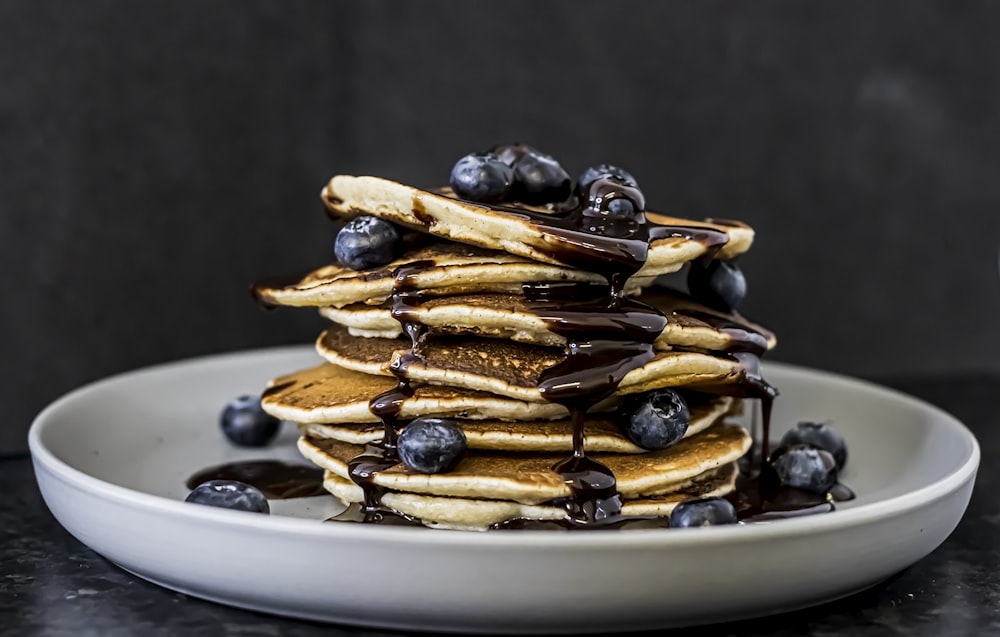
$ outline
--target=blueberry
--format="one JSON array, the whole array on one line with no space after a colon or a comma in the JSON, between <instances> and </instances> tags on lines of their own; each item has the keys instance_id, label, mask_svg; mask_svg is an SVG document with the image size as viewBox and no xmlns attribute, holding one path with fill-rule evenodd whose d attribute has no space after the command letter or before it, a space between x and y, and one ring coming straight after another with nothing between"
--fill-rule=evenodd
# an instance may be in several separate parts
<instances>
[{"instance_id":1,"label":"blueberry","mask_svg":"<svg viewBox=\"0 0 1000 637\"><path fill-rule=\"evenodd\" d=\"M455 467L465 451L467 444L465 434L457 424L449 420L425 417L413 420L401 430L397 442L397 452L401 461L409 468L417 472L430 474L445 472Z\"/></svg>"},{"instance_id":2,"label":"blueberry","mask_svg":"<svg viewBox=\"0 0 1000 637\"><path fill-rule=\"evenodd\" d=\"M514 171L509 165L504 163L493 153L473 153L460 158L453 167L450 178L450 185L457 195L468 200L485 203L502 201L508 197L514 180Z\"/></svg>"},{"instance_id":3,"label":"blueberry","mask_svg":"<svg viewBox=\"0 0 1000 637\"><path fill-rule=\"evenodd\" d=\"M626 197L617 197L609 200L605 207L605 216L609 218L620 219L625 219L633 217L637 212L636 208L633 202Z\"/></svg>"},{"instance_id":4,"label":"blueberry","mask_svg":"<svg viewBox=\"0 0 1000 637\"><path fill-rule=\"evenodd\" d=\"M632 219L645 207L645 197L635 184L615 175L606 174L590 182L586 191L580 195L586 198L588 204L582 213L586 216L618 220Z\"/></svg>"},{"instance_id":5,"label":"blueberry","mask_svg":"<svg viewBox=\"0 0 1000 637\"><path fill-rule=\"evenodd\" d=\"M706 263L697 261L691 263L687 281L689 291L692 297L710 307L727 312L736 310L742 302L747 292L747 284L743 273L739 266L732 260L725 260L713 259Z\"/></svg>"},{"instance_id":6,"label":"blueberry","mask_svg":"<svg viewBox=\"0 0 1000 637\"><path fill-rule=\"evenodd\" d=\"M260 398L256 396L243 395L236 398L226 405L220 416L220 426L227 439L238 447L262 447L268 445L276 436L279 430L281 421L262 410Z\"/></svg>"},{"instance_id":7,"label":"blueberry","mask_svg":"<svg viewBox=\"0 0 1000 637\"><path fill-rule=\"evenodd\" d=\"M185 500L186 502L251 512L270 514L268 501L261 491L254 487L242 482L230 480L210 480L199 485L189 493Z\"/></svg>"},{"instance_id":8,"label":"blueberry","mask_svg":"<svg viewBox=\"0 0 1000 637\"><path fill-rule=\"evenodd\" d=\"M827 451L804 445L795 445L790 447L778 449L772 458L771 465L778 480L782 485L801 489L815 493L826 493L836 484L838 477L837 465L832 455Z\"/></svg>"},{"instance_id":9,"label":"blueberry","mask_svg":"<svg viewBox=\"0 0 1000 637\"><path fill-rule=\"evenodd\" d=\"M649 450L659 450L669 447L683 438L690 422L690 411L684 398L676 391L669 389L661 389L634 397L627 406L628 419L625 421L624 432L627 438L640 447Z\"/></svg>"},{"instance_id":10,"label":"blueberry","mask_svg":"<svg viewBox=\"0 0 1000 637\"><path fill-rule=\"evenodd\" d=\"M845 440L841 434L828 423L799 422L795 427L784 434L780 441L780 447L790 447L796 445L805 445L824 450L831 454L836 462L838 470L843 468L847 459L847 449Z\"/></svg>"},{"instance_id":11,"label":"blueberry","mask_svg":"<svg viewBox=\"0 0 1000 637\"><path fill-rule=\"evenodd\" d=\"M519 201L530 204L540 204L565 201L570 195L572 191L572 181L569 175L561 165L551 156L536 151L525 153L513 163L514 179L514 197Z\"/></svg>"},{"instance_id":12,"label":"blueberry","mask_svg":"<svg viewBox=\"0 0 1000 637\"><path fill-rule=\"evenodd\" d=\"M609 164L601 164L596 166L592 166L586 169L578 178L577 185L579 194L586 194L591 184L599 178L610 176L615 177L632 187L638 188L637 180L630 173L619 167Z\"/></svg>"},{"instance_id":13,"label":"blueberry","mask_svg":"<svg viewBox=\"0 0 1000 637\"><path fill-rule=\"evenodd\" d=\"M710 526L738 523L737 515L734 506L727 500L720 497L711 497L682 502L675 507L669 516L669 527L674 528L684 528Z\"/></svg>"},{"instance_id":14,"label":"blueberry","mask_svg":"<svg viewBox=\"0 0 1000 637\"><path fill-rule=\"evenodd\" d=\"M516 143L496 145L489 151L496 155L501 161L509 166L513 166L521 157L528 154L543 155L538 149L526 144L515 142Z\"/></svg>"},{"instance_id":15,"label":"blueberry","mask_svg":"<svg viewBox=\"0 0 1000 637\"><path fill-rule=\"evenodd\" d=\"M365 215L354 218L338 232L335 242L335 254L340 263L354 270L361 270L386 265L398 257L402 247L402 236L397 227L390 223L372 216Z\"/></svg>"}]
</instances>

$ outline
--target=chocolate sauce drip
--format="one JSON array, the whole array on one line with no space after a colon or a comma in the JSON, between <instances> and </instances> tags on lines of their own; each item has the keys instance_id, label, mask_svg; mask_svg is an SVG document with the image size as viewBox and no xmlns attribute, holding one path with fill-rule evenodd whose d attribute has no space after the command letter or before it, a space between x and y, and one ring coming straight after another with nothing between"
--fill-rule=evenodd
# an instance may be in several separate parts
<instances>
[{"instance_id":1,"label":"chocolate sauce drip","mask_svg":"<svg viewBox=\"0 0 1000 637\"><path fill-rule=\"evenodd\" d=\"M272 460L255 460L236 462L207 468L190 476L186 482L187 489L193 489L207 480L233 480L245 483L257 488L269 499L285 499L320 496L327 493L322 486L323 478L323 470L315 467Z\"/></svg>"},{"instance_id":2,"label":"chocolate sauce drip","mask_svg":"<svg viewBox=\"0 0 1000 637\"><path fill-rule=\"evenodd\" d=\"M827 493L817 493L781 485L767 462L767 438L762 438L759 446L756 441L745 463L741 463L741 472L734 491L727 496L737 512L739 520L746 522L760 522L834 511L836 503L850 500L855 497L852 491L843 484L837 483Z\"/></svg>"},{"instance_id":3,"label":"chocolate sauce drip","mask_svg":"<svg viewBox=\"0 0 1000 637\"><path fill-rule=\"evenodd\" d=\"M380 471L384 471L398 464L398 459L395 453L395 444L389 445L383 440L380 444L371 444L367 445L364 453L354 458L348 463L350 478L361 487L364 493L365 510L371 513L377 512L381 504L381 498L384 493L385 489L377 485L374 480L375 475ZM391 428L387 426L387 431Z\"/></svg>"},{"instance_id":4,"label":"chocolate sauce drip","mask_svg":"<svg viewBox=\"0 0 1000 637\"><path fill-rule=\"evenodd\" d=\"M384 508L370 508L363 504L352 503L343 511L323 521L326 522L344 522L363 523L421 528L426 529L419 519L396 511Z\"/></svg>"},{"instance_id":5,"label":"chocolate sauce drip","mask_svg":"<svg viewBox=\"0 0 1000 637\"><path fill-rule=\"evenodd\" d=\"M381 522L406 516L385 507L381 501L385 490L374 483L374 477L378 472L387 470L400 463L396 451L398 432L401 426L399 415L404 401L413 396L413 388L406 374L409 365L417 356L415 351L427 328L418 322L415 308L420 299L417 278L421 272L436 265L433 260L421 260L399 267L393 274L392 315L400 324L404 332L410 339L410 347L392 362L389 369L397 379L397 386L374 397L369 403L369 410L380 419L383 425L383 438L377 443L368 445L364 453L349 462L349 474L352 480L361 487L364 493L364 521Z\"/></svg>"},{"instance_id":6,"label":"chocolate sauce drip","mask_svg":"<svg viewBox=\"0 0 1000 637\"><path fill-rule=\"evenodd\" d=\"M532 302L529 309L548 324L550 330L566 339L565 360L541 373L538 388L544 399L568 407L573 424L573 455L553 466L570 490L572 496L552 502L566 509L565 522L574 527L599 527L620 523L622 502L612 470L585 454L585 415L593 407L613 394L627 373L648 363L655 356L653 345L668 323L662 313L640 302L624 298L624 287L629 278L641 269L647 260L650 240L654 235L668 236L688 229L662 228L651 231L643 212L630 219L615 219L602 216L608 202L620 196L630 199L638 211L645 206L640 191L611 179L599 179L589 188L588 199L559 216L525 213L542 232L556 239L551 254L557 260L604 276L607 287L588 284L561 285L541 284L524 286L525 297ZM711 243L715 250L724 245L726 234L719 232L723 240Z\"/></svg>"},{"instance_id":7,"label":"chocolate sauce drip","mask_svg":"<svg viewBox=\"0 0 1000 637\"><path fill-rule=\"evenodd\" d=\"M677 237L701 242L706 248L705 256L711 259L728 241L728 234L721 229L685 224L653 224L648 221L645 212L639 212L631 218L609 218L591 206L592 201L602 208L613 198L625 197L633 201L639 211L643 210L645 202L641 192L611 178L600 178L590 186L587 198L572 198L568 203L551 205L551 210L541 211L537 209L510 205L489 205L493 209L530 221L547 240L541 244L532 246L558 261L572 267L602 275L610 283L613 300L621 298L626 281L643 267L647 260L650 244L654 241L671 237Z\"/></svg>"},{"instance_id":8,"label":"chocolate sauce drip","mask_svg":"<svg viewBox=\"0 0 1000 637\"><path fill-rule=\"evenodd\" d=\"M766 353L769 342L774 336L770 331L748 320L737 312L727 313L714 309L679 291L663 287L658 287L643 296L657 309L668 316L679 315L698 320L728 335L732 341L726 351L746 351L760 356Z\"/></svg>"}]
</instances>

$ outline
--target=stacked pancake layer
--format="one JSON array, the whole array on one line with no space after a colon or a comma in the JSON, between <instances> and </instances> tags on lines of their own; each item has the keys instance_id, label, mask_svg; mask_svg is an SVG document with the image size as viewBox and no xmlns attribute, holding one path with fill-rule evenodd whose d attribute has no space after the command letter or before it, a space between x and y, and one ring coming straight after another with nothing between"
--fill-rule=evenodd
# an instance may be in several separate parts
<instances>
[{"instance_id":1,"label":"stacked pancake layer","mask_svg":"<svg viewBox=\"0 0 1000 637\"><path fill-rule=\"evenodd\" d=\"M331 324L315 341L321 364L274 378L261 398L265 411L301 426L300 452L325 471L325 489L347 504L355 504L366 521L403 519L434 527L481 530L546 522L567 527L599 527L639 518L664 518L682 500L732 493L738 474L737 463L752 444L747 430L735 420L746 398L774 395L755 369L759 356L775 345L772 333L731 311L720 311L656 284L657 277L678 271L693 260L730 259L749 249L754 233L742 223L683 220L647 212L626 229L595 227L570 213L522 206L487 206L377 178L336 176L323 191L324 202L334 216L374 215L413 230L420 240L394 262L362 272L331 264L289 283L255 285L255 295L268 304L316 308ZM445 472L421 473L406 466L394 452L398 433L411 420L424 417L451 418L463 431L468 447L457 465ZM682 394L691 416L683 438L663 449L643 449L621 426L635 403L648 393L670 388Z\"/></svg>"}]
</instances>

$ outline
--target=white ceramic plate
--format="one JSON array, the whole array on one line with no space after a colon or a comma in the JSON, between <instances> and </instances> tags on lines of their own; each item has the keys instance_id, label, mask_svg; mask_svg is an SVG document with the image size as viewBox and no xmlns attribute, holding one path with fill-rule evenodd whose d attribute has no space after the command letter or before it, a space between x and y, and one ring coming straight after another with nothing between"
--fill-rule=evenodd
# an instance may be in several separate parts
<instances>
[{"instance_id":1,"label":"white ceramic plate","mask_svg":"<svg viewBox=\"0 0 1000 637\"><path fill-rule=\"evenodd\" d=\"M186 477L204 466L245 458L297 458L291 424L272 448L255 452L230 448L216 427L221 406L240 393L258 393L270 377L318 362L310 346L215 356L139 370L89 385L56 401L39 415L30 430L30 447L41 492L54 515L79 540L131 572L166 587L222 603L283 615L376 627L442 631L566 633L631 630L715 622L786 611L823 602L869 587L929 554L952 532L966 509L979 461L979 447L970 432L950 415L916 399L857 380L777 363L765 364L764 373L782 392L775 405L774 430L778 434L799 419L832 420L848 440L850 458L841 480L859 496L832 513L763 524L697 529L566 532L538 531L479 533L319 522L340 509L329 497L274 502L271 517L183 503Z\"/></svg>"}]
</instances>

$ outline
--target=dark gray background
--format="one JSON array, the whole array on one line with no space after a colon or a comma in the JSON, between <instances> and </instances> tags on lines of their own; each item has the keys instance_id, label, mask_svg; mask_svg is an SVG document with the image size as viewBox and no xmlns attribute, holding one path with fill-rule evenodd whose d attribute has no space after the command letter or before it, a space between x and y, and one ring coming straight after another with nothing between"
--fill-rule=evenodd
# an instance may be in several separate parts
<instances>
[{"instance_id":1,"label":"dark gray background","mask_svg":"<svg viewBox=\"0 0 1000 637\"><path fill-rule=\"evenodd\" d=\"M0 284L3 302L0 402L6 409L0 449L21 448L30 419L47 401L84 382L147 364L220 351L311 341L322 322L309 310L260 312L246 292L253 279L305 269L331 258L332 235L317 193L334 172L379 174L424 185L441 184L457 156L501 141L524 140L558 156L572 172L602 161L619 162L639 177L651 206L680 215L736 217L755 225L759 240L743 262L751 284L745 313L777 330L780 341L773 358L869 377L998 368L1000 181L1000 46L996 37L1000 4L968 2L661 2L347 3L267 1L166 2L5 0L0 6Z\"/></svg>"}]
</instances>

